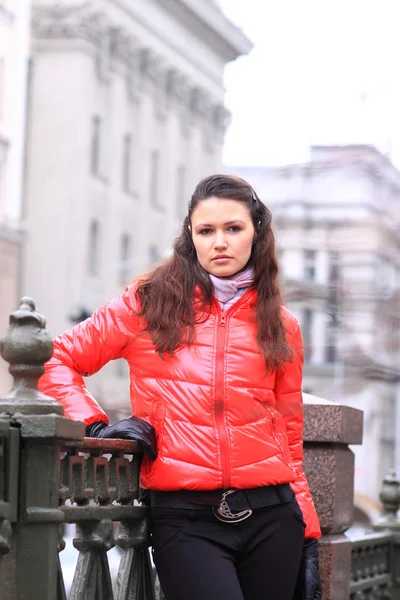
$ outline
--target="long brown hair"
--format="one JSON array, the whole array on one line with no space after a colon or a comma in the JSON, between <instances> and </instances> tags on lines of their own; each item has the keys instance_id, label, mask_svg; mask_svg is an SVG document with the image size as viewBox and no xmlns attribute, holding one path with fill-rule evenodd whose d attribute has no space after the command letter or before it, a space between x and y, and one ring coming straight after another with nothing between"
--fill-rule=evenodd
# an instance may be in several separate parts
<instances>
[{"instance_id":1,"label":"long brown hair","mask_svg":"<svg viewBox=\"0 0 400 600\"><path fill-rule=\"evenodd\" d=\"M257 325L257 342L265 360L267 370L279 369L284 363L292 359L293 353L288 344L281 316L281 295L278 280L278 265L275 248L275 239L271 224L272 218L271 212L260 200L250 185L244 180L236 176L218 174L206 178L199 182L192 196L180 235L175 241L172 256L166 263L156 268L147 278L139 284L136 292L141 308L138 315L144 318L145 326L144 330L149 333L158 352L172 354L181 343L193 343L195 336L195 326L199 321L199 312L194 308L193 297L195 285L199 286L203 299L203 309L209 311L213 300L213 286L209 275L199 264L191 233L191 215L199 203L212 197L232 199L243 203L249 210L257 236L249 261L255 272L254 286L257 291L255 318Z\"/></svg>"}]
</instances>

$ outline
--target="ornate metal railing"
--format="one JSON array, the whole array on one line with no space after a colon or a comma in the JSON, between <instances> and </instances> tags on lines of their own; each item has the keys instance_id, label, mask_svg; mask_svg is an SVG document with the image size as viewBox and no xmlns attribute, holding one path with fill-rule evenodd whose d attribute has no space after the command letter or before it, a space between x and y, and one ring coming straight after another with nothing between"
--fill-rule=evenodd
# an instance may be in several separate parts
<instances>
[{"instance_id":1,"label":"ornate metal railing","mask_svg":"<svg viewBox=\"0 0 400 600\"><path fill-rule=\"evenodd\" d=\"M147 508L138 505L140 456L136 452L136 444L128 441L91 439L85 438L82 443L70 442L65 445L61 454L60 475L60 500L65 522L76 524L76 535L74 539L74 545L79 554L70 596L70 600L83 600L88 598L87 590L90 589L93 598L113 598L113 589L107 557L107 552L116 544L122 549L123 553L118 573L115 592L115 600L154 599L152 571L148 552L149 538L147 526ZM119 522L119 532L115 541L113 522ZM60 571L58 579L61 583L62 576Z\"/></svg>"},{"instance_id":2,"label":"ornate metal railing","mask_svg":"<svg viewBox=\"0 0 400 600\"><path fill-rule=\"evenodd\" d=\"M78 552L76 567L69 596L72 600L155 600L154 577L149 552L147 508L139 503L139 473L141 458L133 441L84 439L84 425L63 416L61 405L37 391L37 382L52 351L52 342L46 331L44 318L37 313L32 299L24 298L19 309L10 317L10 327L0 343L1 355L9 362L14 381L12 391L0 400L0 596L2 600L66 600L66 592L58 553L64 551L63 529L66 522L76 524L73 544ZM114 587L111 578L107 553L117 543L122 555ZM114 536L114 525L119 522L118 535Z\"/></svg>"},{"instance_id":3,"label":"ornate metal railing","mask_svg":"<svg viewBox=\"0 0 400 600\"><path fill-rule=\"evenodd\" d=\"M400 600L400 522L397 515L400 508L400 482L397 478L395 472L391 471L383 481L380 497L383 509L383 513L379 520L371 525L374 532L352 540L352 557L351 600Z\"/></svg>"},{"instance_id":4,"label":"ornate metal railing","mask_svg":"<svg viewBox=\"0 0 400 600\"><path fill-rule=\"evenodd\" d=\"M394 557L393 536L389 532L385 533L374 533L352 541L352 572L350 592L350 600L393 600L393 563Z\"/></svg>"}]
</instances>

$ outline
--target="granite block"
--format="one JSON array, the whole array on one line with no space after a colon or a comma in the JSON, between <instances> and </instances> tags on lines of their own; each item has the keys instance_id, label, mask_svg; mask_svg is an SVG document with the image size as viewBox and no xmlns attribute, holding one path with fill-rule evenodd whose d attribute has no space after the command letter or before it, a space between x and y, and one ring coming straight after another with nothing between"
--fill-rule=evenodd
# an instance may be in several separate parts
<instances>
[{"instance_id":1,"label":"granite block","mask_svg":"<svg viewBox=\"0 0 400 600\"><path fill-rule=\"evenodd\" d=\"M320 521L322 532L334 534L343 533L351 526L353 519L354 466L354 453L343 444L305 443L304 448L304 468Z\"/></svg>"},{"instance_id":2,"label":"granite block","mask_svg":"<svg viewBox=\"0 0 400 600\"><path fill-rule=\"evenodd\" d=\"M321 538L319 546L319 558L323 593L322 596L323 600L347 600L350 596L351 566L351 542L345 535L328 535Z\"/></svg>"},{"instance_id":3,"label":"granite block","mask_svg":"<svg viewBox=\"0 0 400 600\"><path fill-rule=\"evenodd\" d=\"M363 412L357 409L332 402L313 396L307 394L303 394L304 404L304 440L311 442L333 442L349 444L361 444L363 432Z\"/></svg>"}]
</instances>

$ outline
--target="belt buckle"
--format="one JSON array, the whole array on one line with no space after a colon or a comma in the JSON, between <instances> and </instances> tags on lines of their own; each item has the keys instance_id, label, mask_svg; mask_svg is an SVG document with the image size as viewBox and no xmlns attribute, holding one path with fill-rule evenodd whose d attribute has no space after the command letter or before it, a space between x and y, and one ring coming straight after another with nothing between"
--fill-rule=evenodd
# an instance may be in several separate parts
<instances>
[{"instance_id":1,"label":"belt buckle","mask_svg":"<svg viewBox=\"0 0 400 600\"><path fill-rule=\"evenodd\" d=\"M233 514L226 499L230 495L238 491L239 490L234 489L226 491L222 494L219 507L215 508L214 506L212 509L217 519L223 522L233 523L237 523L245 520L252 515L252 509L247 509Z\"/></svg>"}]
</instances>

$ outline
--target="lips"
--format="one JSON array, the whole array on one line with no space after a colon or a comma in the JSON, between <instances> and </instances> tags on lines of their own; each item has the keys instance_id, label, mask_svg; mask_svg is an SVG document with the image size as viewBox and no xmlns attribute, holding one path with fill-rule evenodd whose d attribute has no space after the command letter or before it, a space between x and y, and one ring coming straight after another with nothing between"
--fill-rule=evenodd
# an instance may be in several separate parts
<instances>
[{"instance_id":1,"label":"lips","mask_svg":"<svg viewBox=\"0 0 400 600\"><path fill-rule=\"evenodd\" d=\"M215 257L211 260L214 261L216 261L224 259L229 259L233 258L227 255L219 255Z\"/></svg>"}]
</instances>

